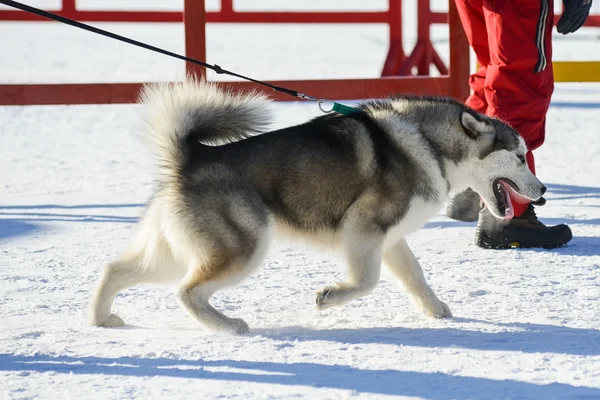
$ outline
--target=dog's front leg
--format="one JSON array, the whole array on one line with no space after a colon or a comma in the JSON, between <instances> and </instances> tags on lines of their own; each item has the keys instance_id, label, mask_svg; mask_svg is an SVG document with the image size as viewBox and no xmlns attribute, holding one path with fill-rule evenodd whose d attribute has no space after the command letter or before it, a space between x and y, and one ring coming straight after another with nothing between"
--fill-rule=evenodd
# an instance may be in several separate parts
<instances>
[{"instance_id":1,"label":"dog's front leg","mask_svg":"<svg viewBox=\"0 0 600 400\"><path fill-rule=\"evenodd\" d=\"M385 263L388 268L401 282L417 306L427 315L437 318L451 317L452 315L447 305L439 300L427 283L423 274L422 268L403 238L397 243L385 249L383 258Z\"/></svg>"},{"instance_id":2,"label":"dog's front leg","mask_svg":"<svg viewBox=\"0 0 600 400\"><path fill-rule=\"evenodd\" d=\"M383 236L381 233L370 233L353 230L344 233L344 249L348 265L348 278L343 282L330 286L324 288L317 293L316 303L318 309L322 310L335 306L339 306L372 292L379 282L380 276L382 258Z\"/></svg>"}]
</instances>

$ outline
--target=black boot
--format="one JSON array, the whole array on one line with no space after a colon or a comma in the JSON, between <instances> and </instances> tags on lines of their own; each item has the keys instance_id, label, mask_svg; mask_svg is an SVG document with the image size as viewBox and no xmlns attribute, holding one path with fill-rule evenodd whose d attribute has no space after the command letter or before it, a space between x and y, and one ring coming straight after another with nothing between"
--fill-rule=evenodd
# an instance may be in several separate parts
<instances>
[{"instance_id":1,"label":"black boot","mask_svg":"<svg viewBox=\"0 0 600 400\"><path fill-rule=\"evenodd\" d=\"M572 233L569 227L564 224L548 227L538 220L534 210L534 206L530 204L522 216L508 220L504 220L496 218L485 208L479 213L479 218L476 233L476 244L480 247L488 249L529 248L554 248L559 247L569 242L572 238Z\"/></svg>"},{"instance_id":2,"label":"black boot","mask_svg":"<svg viewBox=\"0 0 600 400\"><path fill-rule=\"evenodd\" d=\"M478 193L469 188L468 189L458 194L451 199L447 207L446 215L451 219L467 222L473 222L477 221L479 217L479 213L483 206L481 199Z\"/></svg>"}]
</instances>

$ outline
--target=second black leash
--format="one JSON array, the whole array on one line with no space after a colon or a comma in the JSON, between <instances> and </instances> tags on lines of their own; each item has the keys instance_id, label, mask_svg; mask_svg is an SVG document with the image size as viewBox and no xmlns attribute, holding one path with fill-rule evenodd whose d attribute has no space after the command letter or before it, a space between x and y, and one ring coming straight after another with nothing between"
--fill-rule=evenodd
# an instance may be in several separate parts
<instances>
[{"instance_id":1,"label":"second black leash","mask_svg":"<svg viewBox=\"0 0 600 400\"><path fill-rule=\"evenodd\" d=\"M215 64L213 65L157 47L86 24L49 12L15 1L9 0L0 0L0 3L27 12L81 29L107 37L136 46L195 64L214 71L218 74L223 74L233 76L265 86L279 92L285 93L294 97L317 102L320 110L326 113L333 112L348 115L358 111L357 109L334 102L331 110L325 110L322 106L324 102L330 102L329 100L319 99L302 93L248 77L226 70Z\"/></svg>"}]
</instances>

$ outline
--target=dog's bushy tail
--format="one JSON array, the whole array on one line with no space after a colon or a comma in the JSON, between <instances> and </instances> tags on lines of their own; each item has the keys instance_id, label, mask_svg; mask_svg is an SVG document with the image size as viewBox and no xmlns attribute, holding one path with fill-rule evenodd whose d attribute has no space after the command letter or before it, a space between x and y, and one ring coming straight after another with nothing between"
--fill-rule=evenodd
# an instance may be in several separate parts
<instances>
[{"instance_id":1,"label":"dog's bushy tail","mask_svg":"<svg viewBox=\"0 0 600 400\"><path fill-rule=\"evenodd\" d=\"M156 157L159 181L178 179L192 160L194 154L193 149L206 145L218 145L240 140L263 131L270 121L269 102L265 96L256 93L236 94L225 91L216 84L189 78L182 82L150 84L145 86L139 99L142 104L145 125L144 134L149 141L150 146Z\"/></svg>"}]
</instances>

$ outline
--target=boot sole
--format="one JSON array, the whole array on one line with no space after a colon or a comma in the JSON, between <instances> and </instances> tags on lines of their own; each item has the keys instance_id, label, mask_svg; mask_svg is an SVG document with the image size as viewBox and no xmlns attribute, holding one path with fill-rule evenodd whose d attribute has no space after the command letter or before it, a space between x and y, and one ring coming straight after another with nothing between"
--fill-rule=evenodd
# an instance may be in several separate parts
<instances>
[{"instance_id":1,"label":"boot sole","mask_svg":"<svg viewBox=\"0 0 600 400\"><path fill-rule=\"evenodd\" d=\"M528 248L537 248L552 249L564 246L566 244L571 240L571 238L565 239L561 241L552 243L522 243L517 241L505 242L499 242L495 240L484 235L478 233L476 236L476 245L482 248L487 249L492 249L501 250L505 249Z\"/></svg>"}]
</instances>

